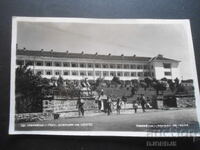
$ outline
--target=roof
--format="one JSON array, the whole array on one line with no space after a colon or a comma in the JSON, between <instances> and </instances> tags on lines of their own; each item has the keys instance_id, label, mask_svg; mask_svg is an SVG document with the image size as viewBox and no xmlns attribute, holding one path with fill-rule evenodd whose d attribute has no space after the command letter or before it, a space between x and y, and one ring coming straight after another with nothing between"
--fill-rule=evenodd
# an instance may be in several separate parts
<instances>
[{"instance_id":1,"label":"roof","mask_svg":"<svg viewBox=\"0 0 200 150\"><path fill-rule=\"evenodd\" d=\"M155 57L153 57L148 61L154 61L159 60L163 61L161 60L168 61L181 62L178 60L171 59L164 57L162 56L164 55L159 54Z\"/></svg>"},{"instance_id":2,"label":"roof","mask_svg":"<svg viewBox=\"0 0 200 150\"><path fill-rule=\"evenodd\" d=\"M96 53L96 54L77 53L61 52L50 51L46 51L40 50L42 51L31 50L27 50L21 49L23 50L17 50L17 55L34 56L43 57L47 57L64 58L76 58L89 59L93 59L110 60L121 60L138 61L148 61L155 60L155 59L154 57L152 60L152 57L142 57L134 55L132 56L126 56L122 55L120 56L114 55L108 54L110 55L101 55ZM156 60L166 60L175 61L177 60L170 59L163 57L157 57Z\"/></svg>"},{"instance_id":3,"label":"roof","mask_svg":"<svg viewBox=\"0 0 200 150\"><path fill-rule=\"evenodd\" d=\"M181 83L193 83L193 80L191 79L187 80L182 80Z\"/></svg>"}]
</instances>

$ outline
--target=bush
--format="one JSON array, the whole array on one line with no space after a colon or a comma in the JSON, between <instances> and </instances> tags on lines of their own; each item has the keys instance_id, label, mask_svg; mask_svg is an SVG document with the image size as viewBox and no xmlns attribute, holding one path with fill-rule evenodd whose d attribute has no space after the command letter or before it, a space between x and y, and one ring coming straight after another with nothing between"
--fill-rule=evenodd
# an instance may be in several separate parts
<instances>
[{"instance_id":1,"label":"bush","mask_svg":"<svg viewBox=\"0 0 200 150\"><path fill-rule=\"evenodd\" d=\"M121 82L119 78L119 77L114 76L111 82L113 84L117 84L115 83L120 84L121 84Z\"/></svg>"},{"instance_id":2,"label":"bush","mask_svg":"<svg viewBox=\"0 0 200 150\"><path fill-rule=\"evenodd\" d=\"M58 119L60 115L56 113L54 115L53 113L54 119Z\"/></svg>"}]
</instances>

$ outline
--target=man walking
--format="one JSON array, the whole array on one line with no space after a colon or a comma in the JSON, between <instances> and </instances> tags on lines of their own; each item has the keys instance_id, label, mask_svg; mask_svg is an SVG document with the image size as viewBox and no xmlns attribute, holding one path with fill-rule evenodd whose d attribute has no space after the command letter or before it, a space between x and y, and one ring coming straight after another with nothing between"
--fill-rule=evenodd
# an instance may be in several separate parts
<instances>
[{"instance_id":1,"label":"man walking","mask_svg":"<svg viewBox=\"0 0 200 150\"><path fill-rule=\"evenodd\" d=\"M84 101L80 96L77 102L77 105L79 117L82 115L83 117L84 115L84 109L83 104L84 106Z\"/></svg>"},{"instance_id":2,"label":"man walking","mask_svg":"<svg viewBox=\"0 0 200 150\"><path fill-rule=\"evenodd\" d=\"M135 112L136 113L137 113L138 105L138 104L137 100L134 100L133 103L133 108Z\"/></svg>"},{"instance_id":3,"label":"man walking","mask_svg":"<svg viewBox=\"0 0 200 150\"><path fill-rule=\"evenodd\" d=\"M121 106L122 103L121 102L120 98L117 98L117 103L116 104L117 108L116 108L118 116L120 114Z\"/></svg>"},{"instance_id":4,"label":"man walking","mask_svg":"<svg viewBox=\"0 0 200 150\"><path fill-rule=\"evenodd\" d=\"M142 108L143 112L145 112L145 106L146 102L145 97L143 94L141 94L140 101Z\"/></svg>"},{"instance_id":5,"label":"man walking","mask_svg":"<svg viewBox=\"0 0 200 150\"><path fill-rule=\"evenodd\" d=\"M107 103L107 113L109 116L112 111L111 109L112 101L112 100L110 96L108 96Z\"/></svg>"}]
</instances>

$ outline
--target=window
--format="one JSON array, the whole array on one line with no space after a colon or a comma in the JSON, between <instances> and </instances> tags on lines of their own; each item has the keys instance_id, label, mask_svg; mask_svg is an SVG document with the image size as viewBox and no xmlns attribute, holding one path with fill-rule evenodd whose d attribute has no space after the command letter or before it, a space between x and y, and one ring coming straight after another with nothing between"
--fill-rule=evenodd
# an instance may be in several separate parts
<instances>
[{"instance_id":1,"label":"window","mask_svg":"<svg viewBox=\"0 0 200 150\"><path fill-rule=\"evenodd\" d=\"M44 103L45 105L49 105L49 101L47 100L45 100Z\"/></svg>"},{"instance_id":2,"label":"window","mask_svg":"<svg viewBox=\"0 0 200 150\"><path fill-rule=\"evenodd\" d=\"M34 61L28 60L27 60L24 62L28 65L33 66L34 65Z\"/></svg>"},{"instance_id":3,"label":"window","mask_svg":"<svg viewBox=\"0 0 200 150\"><path fill-rule=\"evenodd\" d=\"M75 76L79 75L78 74L78 71L72 71L72 75Z\"/></svg>"},{"instance_id":4,"label":"window","mask_svg":"<svg viewBox=\"0 0 200 150\"><path fill-rule=\"evenodd\" d=\"M78 65L79 64L75 63L70 64L73 66L71 67L78 67Z\"/></svg>"},{"instance_id":5,"label":"window","mask_svg":"<svg viewBox=\"0 0 200 150\"><path fill-rule=\"evenodd\" d=\"M129 69L129 64L124 64L124 69Z\"/></svg>"},{"instance_id":6,"label":"window","mask_svg":"<svg viewBox=\"0 0 200 150\"><path fill-rule=\"evenodd\" d=\"M148 66L146 65L143 66L144 69L148 69Z\"/></svg>"},{"instance_id":7,"label":"window","mask_svg":"<svg viewBox=\"0 0 200 150\"><path fill-rule=\"evenodd\" d=\"M100 71L96 71L95 74L97 76L101 76L101 72Z\"/></svg>"},{"instance_id":8,"label":"window","mask_svg":"<svg viewBox=\"0 0 200 150\"><path fill-rule=\"evenodd\" d=\"M167 76L171 76L171 72L164 72L164 75Z\"/></svg>"},{"instance_id":9,"label":"window","mask_svg":"<svg viewBox=\"0 0 200 150\"><path fill-rule=\"evenodd\" d=\"M41 75L43 75L43 70L36 70L36 74Z\"/></svg>"},{"instance_id":10,"label":"window","mask_svg":"<svg viewBox=\"0 0 200 150\"><path fill-rule=\"evenodd\" d=\"M163 67L166 68L171 68L171 64L169 63L163 63Z\"/></svg>"},{"instance_id":11,"label":"window","mask_svg":"<svg viewBox=\"0 0 200 150\"><path fill-rule=\"evenodd\" d=\"M131 72L131 76L134 77L136 76L136 72Z\"/></svg>"},{"instance_id":12,"label":"window","mask_svg":"<svg viewBox=\"0 0 200 150\"><path fill-rule=\"evenodd\" d=\"M36 64L36 66L43 66L43 62L41 61L37 61Z\"/></svg>"},{"instance_id":13,"label":"window","mask_svg":"<svg viewBox=\"0 0 200 150\"><path fill-rule=\"evenodd\" d=\"M70 73L69 71L63 71L63 75L67 76L71 74Z\"/></svg>"},{"instance_id":14,"label":"window","mask_svg":"<svg viewBox=\"0 0 200 150\"><path fill-rule=\"evenodd\" d=\"M137 69L143 69L142 65L137 65Z\"/></svg>"},{"instance_id":15,"label":"window","mask_svg":"<svg viewBox=\"0 0 200 150\"><path fill-rule=\"evenodd\" d=\"M131 69L136 69L136 65L131 65Z\"/></svg>"},{"instance_id":16,"label":"window","mask_svg":"<svg viewBox=\"0 0 200 150\"><path fill-rule=\"evenodd\" d=\"M139 72L137 73L138 77L143 77L143 72Z\"/></svg>"},{"instance_id":17,"label":"window","mask_svg":"<svg viewBox=\"0 0 200 150\"><path fill-rule=\"evenodd\" d=\"M47 70L46 73L46 75L52 75L52 71L51 70Z\"/></svg>"},{"instance_id":18,"label":"window","mask_svg":"<svg viewBox=\"0 0 200 150\"><path fill-rule=\"evenodd\" d=\"M84 63L80 63L80 67L83 68L87 67L86 66L86 64Z\"/></svg>"},{"instance_id":19,"label":"window","mask_svg":"<svg viewBox=\"0 0 200 150\"><path fill-rule=\"evenodd\" d=\"M58 67L61 66L61 62L54 62L54 66Z\"/></svg>"},{"instance_id":20,"label":"window","mask_svg":"<svg viewBox=\"0 0 200 150\"><path fill-rule=\"evenodd\" d=\"M80 76L86 76L86 71L80 71Z\"/></svg>"},{"instance_id":21,"label":"window","mask_svg":"<svg viewBox=\"0 0 200 150\"><path fill-rule=\"evenodd\" d=\"M103 76L109 76L109 72L105 71L103 71Z\"/></svg>"},{"instance_id":22,"label":"window","mask_svg":"<svg viewBox=\"0 0 200 150\"><path fill-rule=\"evenodd\" d=\"M93 64L89 63L88 66L88 68L93 68Z\"/></svg>"},{"instance_id":23,"label":"window","mask_svg":"<svg viewBox=\"0 0 200 150\"><path fill-rule=\"evenodd\" d=\"M115 64L110 64L110 68L115 68Z\"/></svg>"},{"instance_id":24,"label":"window","mask_svg":"<svg viewBox=\"0 0 200 150\"><path fill-rule=\"evenodd\" d=\"M112 71L110 72L110 76L116 76L116 72Z\"/></svg>"},{"instance_id":25,"label":"window","mask_svg":"<svg viewBox=\"0 0 200 150\"><path fill-rule=\"evenodd\" d=\"M103 68L108 68L108 64L103 64Z\"/></svg>"},{"instance_id":26,"label":"window","mask_svg":"<svg viewBox=\"0 0 200 150\"><path fill-rule=\"evenodd\" d=\"M55 75L61 75L61 71L55 71L55 73L54 71Z\"/></svg>"},{"instance_id":27,"label":"window","mask_svg":"<svg viewBox=\"0 0 200 150\"><path fill-rule=\"evenodd\" d=\"M124 76L127 76L125 77L130 76L130 73L128 72L124 72Z\"/></svg>"},{"instance_id":28,"label":"window","mask_svg":"<svg viewBox=\"0 0 200 150\"><path fill-rule=\"evenodd\" d=\"M70 67L70 63L68 62L63 62L63 66L66 67Z\"/></svg>"},{"instance_id":29,"label":"window","mask_svg":"<svg viewBox=\"0 0 200 150\"><path fill-rule=\"evenodd\" d=\"M88 71L88 76L93 76L93 72L92 71Z\"/></svg>"},{"instance_id":30,"label":"window","mask_svg":"<svg viewBox=\"0 0 200 150\"><path fill-rule=\"evenodd\" d=\"M117 76L123 76L123 73L121 72L117 72Z\"/></svg>"},{"instance_id":31,"label":"window","mask_svg":"<svg viewBox=\"0 0 200 150\"><path fill-rule=\"evenodd\" d=\"M144 76L146 77L150 75L150 73L148 72L144 72Z\"/></svg>"},{"instance_id":32,"label":"window","mask_svg":"<svg viewBox=\"0 0 200 150\"><path fill-rule=\"evenodd\" d=\"M52 66L52 62L45 62L45 66Z\"/></svg>"},{"instance_id":33,"label":"window","mask_svg":"<svg viewBox=\"0 0 200 150\"><path fill-rule=\"evenodd\" d=\"M117 64L117 68L120 69L122 68L122 64Z\"/></svg>"},{"instance_id":34,"label":"window","mask_svg":"<svg viewBox=\"0 0 200 150\"><path fill-rule=\"evenodd\" d=\"M16 63L18 65L24 65L24 60L17 60Z\"/></svg>"},{"instance_id":35,"label":"window","mask_svg":"<svg viewBox=\"0 0 200 150\"><path fill-rule=\"evenodd\" d=\"M95 64L95 68L101 68L101 65L99 64Z\"/></svg>"}]
</instances>

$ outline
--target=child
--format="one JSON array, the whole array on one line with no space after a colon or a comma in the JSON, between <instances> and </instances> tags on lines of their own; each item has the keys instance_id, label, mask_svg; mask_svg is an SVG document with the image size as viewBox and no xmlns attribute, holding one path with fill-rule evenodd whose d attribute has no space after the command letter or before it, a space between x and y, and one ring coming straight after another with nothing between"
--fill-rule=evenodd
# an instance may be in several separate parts
<instances>
[{"instance_id":1,"label":"child","mask_svg":"<svg viewBox=\"0 0 200 150\"><path fill-rule=\"evenodd\" d=\"M135 111L135 113L137 113L138 105L137 101L133 101L133 108Z\"/></svg>"},{"instance_id":2,"label":"child","mask_svg":"<svg viewBox=\"0 0 200 150\"><path fill-rule=\"evenodd\" d=\"M116 111L117 109L117 114L120 114L121 106L121 102L119 97L117 100L116 106L117 104L117 108Z\"/></svg>"}]
</instances>

